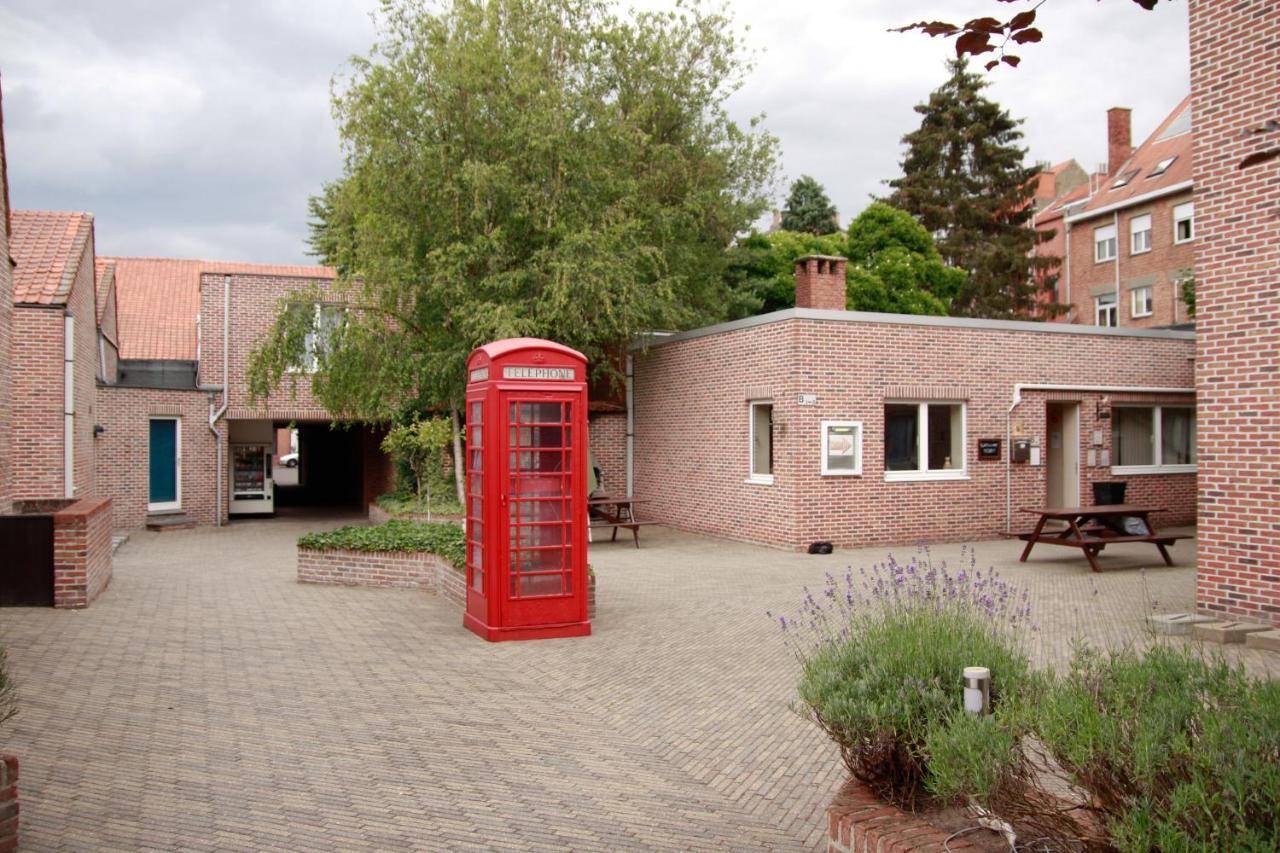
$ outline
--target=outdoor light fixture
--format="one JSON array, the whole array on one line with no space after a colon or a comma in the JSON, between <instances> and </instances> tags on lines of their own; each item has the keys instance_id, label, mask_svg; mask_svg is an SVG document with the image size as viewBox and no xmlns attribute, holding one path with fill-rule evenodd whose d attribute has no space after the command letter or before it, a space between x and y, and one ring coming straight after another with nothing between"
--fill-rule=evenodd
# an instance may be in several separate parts
<instances>
[{"instance_id":1,"label":"outdoor light fixture","mask_svg":"<svg viewBox=\"0 0 1280 853\"><path fill-rule=\"evenodd\" d=\"M105 427L101 425L95 425L93 428L93 437L96 438L105 433L106 431Z\"/></svg>"},{"instance_id":2,"label":"outdoor light fixture","mask_svg":"<svg viewBox=\"0 0 1280 853\"><path fill-rule=\"evenodd\" d=\"M1110 418L1110 401L1108 396L1104 395L1098 402L1096 408L1096 415L1099 420L1105 420Z\"/></svg>"},{"instance_id":3,"label":"outdoor light fixture","mask_svg":"<svg viewBox=\"0 0 1280 853\"><path fill-rule=\"evenodd\" d=\"M965 667L963 671L964 689L964 710L968 713L976 715L985 715L990 713L989 703L990 683L990 670L985 667Z\"/></svg>"}]
</instances>

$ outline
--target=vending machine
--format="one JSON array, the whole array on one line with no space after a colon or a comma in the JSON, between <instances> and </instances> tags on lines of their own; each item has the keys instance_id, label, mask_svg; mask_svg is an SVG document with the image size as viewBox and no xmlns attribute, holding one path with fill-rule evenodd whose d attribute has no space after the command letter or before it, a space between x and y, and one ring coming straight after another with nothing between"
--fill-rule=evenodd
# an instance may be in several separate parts
<instances>
[{"instance_id":1,"label":"vending machine","mask_svg":"<svg viewBox=\"0 0 1280 853\"><path fill-rule=\"evenodd\" d=\"M274 484L272 479L271 460L272 446L267 444L232 443L230 450L230 497L228 506L230 515L270 515L274 513Z\"/></svg>"}]
</instances>

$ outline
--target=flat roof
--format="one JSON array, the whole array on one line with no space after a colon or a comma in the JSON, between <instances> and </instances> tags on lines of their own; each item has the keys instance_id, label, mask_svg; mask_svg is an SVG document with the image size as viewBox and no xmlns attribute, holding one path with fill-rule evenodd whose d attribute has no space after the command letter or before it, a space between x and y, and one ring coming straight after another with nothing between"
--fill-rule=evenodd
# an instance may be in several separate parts
<instances>
[{"instance_id":1,"label":"flat roof","mask_svg":"<svg viewBox=\"0 0 1280 853\"><path fill-rule=\"evenodd\" d=\"M630 349L635 350L794 320L891 325L906 325L1036 333L1042 334L1093 335L1185 340L1194 340L1195 332L1164 329L1148 329L1092 326L1072 324L941 316L793 308L675 333L650 333L633 342Z\"/></svg>"}]
</instances>

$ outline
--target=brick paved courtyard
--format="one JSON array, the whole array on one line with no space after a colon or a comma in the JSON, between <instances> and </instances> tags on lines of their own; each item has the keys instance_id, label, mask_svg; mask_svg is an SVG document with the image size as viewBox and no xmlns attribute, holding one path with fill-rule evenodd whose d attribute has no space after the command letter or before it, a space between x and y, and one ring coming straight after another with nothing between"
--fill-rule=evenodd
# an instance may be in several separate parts
<instances>
[{"instance_id":1,"label":"brick paved courtyard","mask_svg":"<svg viewBox=\"0 0 1280 853\"><path fill-rule=\"evenodd\" d=\"M640 551L621 543L592 546L601 603L592 638L490 645L461 629L459 612L426 592L302 586L293 581L295 537L317 523L279 520L161 534L137 533L116 555L115 577L108 591L87 611L0 610L0 627L21 692L21 713L4 731L4 749L22 757L22 839L25 849L697 849L808 850L819 846L822 811L844 776L836 753L816 730L788 709L797 668L764 610L794 610L804 584L821 585L824 572L883 559L885 548L814 558L647 527ZM1193 599L1192 542L1173 549L1180 568L1161 568L1155 550L1131 546L1103 555L1108 572L1092 577L1074 550L1042 548L1025 567L1014 564L1020 542L979 543L979 565L1000 564L1006 578L1029 585L1039 610L1035 652L1043 662L1064 660L1073 636L1117 644L1137 637L1151 597L1162 610L1189 609ZM1278 669L1280 655L1237 652L1256 670ZM958 558L958 545L934 548L934 557Z\"/></svg>"}]
</instances>

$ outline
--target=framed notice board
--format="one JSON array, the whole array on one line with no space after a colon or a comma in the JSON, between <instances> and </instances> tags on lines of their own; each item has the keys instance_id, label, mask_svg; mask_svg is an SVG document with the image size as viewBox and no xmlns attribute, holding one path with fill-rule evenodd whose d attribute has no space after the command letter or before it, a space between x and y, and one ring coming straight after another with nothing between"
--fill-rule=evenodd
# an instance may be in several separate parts
<instances>
[{"instance_id":1,"label":"framed notice board","mask_svg":"<svg viewBox=\"0 0 1280 853\"><path fill-rule=\"evenodd\" d=\"M1002 440L999 438L981 438L977 440L978 460L998 460L1001 456L1001 448Z\"/></svg>"}]
</instances>

